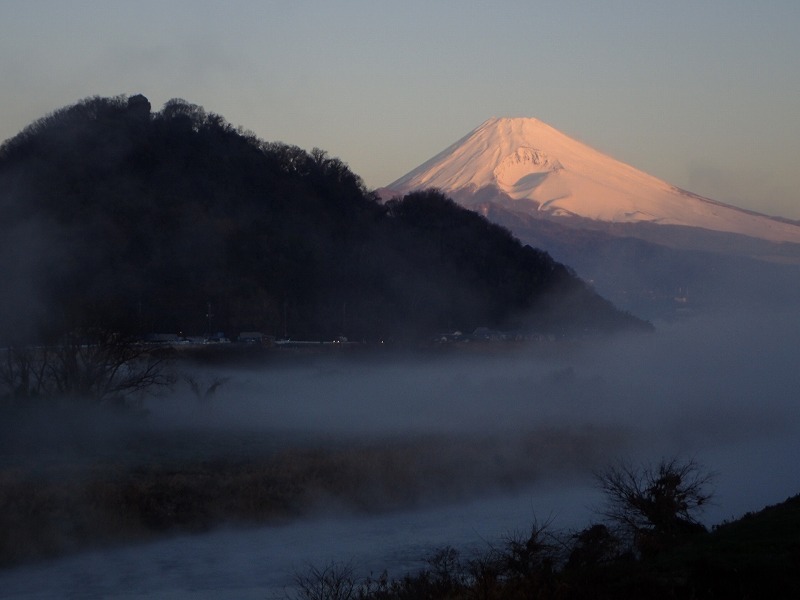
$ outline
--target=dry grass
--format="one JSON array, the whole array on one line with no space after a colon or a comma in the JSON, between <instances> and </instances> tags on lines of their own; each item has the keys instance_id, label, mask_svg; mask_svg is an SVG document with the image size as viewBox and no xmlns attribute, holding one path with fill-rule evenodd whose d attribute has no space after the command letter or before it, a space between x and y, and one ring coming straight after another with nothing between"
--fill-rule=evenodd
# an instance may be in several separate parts
<instances>
[{"instance_id":1,"label":"dry grass","mask_svg":"<svg viewBox=\"0 0 800 600\"><path fill-rule=\"evenodd\" d=\"M296 447L250 456L222 453L217 457L148 460L148 464L99 463L70 470L61 465L54 475L32 469L8 468L0 472L0 567L92 547L143 540L171 533L204 531L221 524L278 523L319 512L381 512L458 499L529 484L541 473L559 469L592 468L591 457L600 445L607 447L616 437L610 431L575 433L538 432L512 438L421 437L412 439Z\"/></svg>"}]
</instances>

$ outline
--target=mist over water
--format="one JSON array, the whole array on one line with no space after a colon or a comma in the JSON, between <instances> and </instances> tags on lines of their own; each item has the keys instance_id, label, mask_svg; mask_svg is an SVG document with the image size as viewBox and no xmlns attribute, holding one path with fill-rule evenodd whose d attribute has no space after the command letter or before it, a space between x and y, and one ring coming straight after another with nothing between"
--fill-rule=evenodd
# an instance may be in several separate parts
<instances>
[{"instance_id":1,"label":"mist over water","mask_svg":"<svg viewBox=\"0 0 800 600\"><path fill-rule=\"evenodd\" d=\"M355 444L422 446L452 467L463 449L462 468L448 468L449 484L432 479L414 482L422 490L413 506L391 512L365 515L340 506L322 506L316 515L277 527L220 530L102 552L92 552L0 572L0 588L10 597L219 597L269 597L291 584L291 573L310 564L352 560L359 571L378 573L385 568L397 575L417 567L430 551L447 544L468 550L480 548L510 532L527 530L534 519L551 521L555 529L578 529L589 523L600 499L593 487L592 471L620 457L640 463L671 456L693 458L715 473L715 501L703 518L710 525L800 493L800 418L798 356L800 320L795 309L781 313L753 311L692 317L673 323L658 323L656 333L569 343L542 344L514 352L466 350L408 357L311 357L279 366L196 369L192 375L203 382L229 378L211 401L201 404L181 387L172 396L149 399L146 425L95 437L96 445L83 446L87 457L125 451L132 462L184 452L197 459L219 453L277 452L289 447L340 448ZM166 441L157 447L141 444L135 454L119 440L134 439L143 432Z\"/></svg>"}]
</instances>

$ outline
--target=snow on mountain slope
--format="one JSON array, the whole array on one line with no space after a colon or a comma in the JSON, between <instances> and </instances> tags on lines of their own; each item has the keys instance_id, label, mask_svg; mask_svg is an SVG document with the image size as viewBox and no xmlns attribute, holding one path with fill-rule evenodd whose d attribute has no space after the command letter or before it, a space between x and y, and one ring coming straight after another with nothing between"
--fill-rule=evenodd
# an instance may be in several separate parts
<instances>
[{"instance_id":1,"label":"snow on mountain slope","mask_svg":"<svg viewBox=\"0 0 800 600\"><path fill-rule=\"evenodd\" d=\"M491 118L463 138L412 171L384 188L382 195L386 197L432 187L437 188L470 207L470 198L501 202L517 210L538 216L577 216L600 221L620 223L649 222L659 224L680 225L741 234L770 241L800 243L800 226L734 207L689 193L599 152L534 118Z\"/></svg>"}]
</instances>

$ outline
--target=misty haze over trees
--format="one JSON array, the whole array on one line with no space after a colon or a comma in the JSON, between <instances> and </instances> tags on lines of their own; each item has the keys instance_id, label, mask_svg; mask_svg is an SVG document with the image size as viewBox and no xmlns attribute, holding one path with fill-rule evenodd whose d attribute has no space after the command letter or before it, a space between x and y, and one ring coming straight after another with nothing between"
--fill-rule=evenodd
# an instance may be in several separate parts
<instances>
[{"instance_id":1,"label":"misty haze over trees","mask_svg":"<svg viewBox=\"0 0 800 600\"><path fill-rule=\"evenodd\" d=\"M5 275L0 292L5 309L0 336L5 343L23 340L49 341L77 328L99 327L127 333L240 331L251 330L296 338L413 339L443 331L471 331L477 327L518 328L554 333L646 328L644 323L617 310L547 254L517 242L509 233L433 191L410 194L383 204L343 162L316 148L309 153L294 146L263 141L197 106L176 98L154 113L145 97L90 98L38 120L0 147L0 258Z\"/></svg>"}]
</instances>

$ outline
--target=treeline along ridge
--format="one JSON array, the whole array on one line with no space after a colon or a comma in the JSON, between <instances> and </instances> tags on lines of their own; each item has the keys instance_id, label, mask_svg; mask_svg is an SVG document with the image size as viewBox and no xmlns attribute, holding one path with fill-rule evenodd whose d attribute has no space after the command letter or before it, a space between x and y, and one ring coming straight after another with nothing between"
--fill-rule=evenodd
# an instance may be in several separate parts
<instances>
[{"instance_id":1,"label":"treeline along ridge","mask_svg":"<svg viewBox=\"0 0 800 600\"><path fill-rule=\"evenodd\" d=\"M101 327L138 334L149 332L259 331L279 337L413 340L438 332L489 327L559 333L645 328L647 324L616 309L547 253L522 245L506 231L431 189L382 203L343 162L316 148L309 152L292 145L264 141L196 105L175 98L155 113L144 95L91 98L43 117L0 146L0 258L5 276L0 293L7 309L0 335L5 344L25 340L48 341L76 328Z\"/></svg>"}]
</instances>

